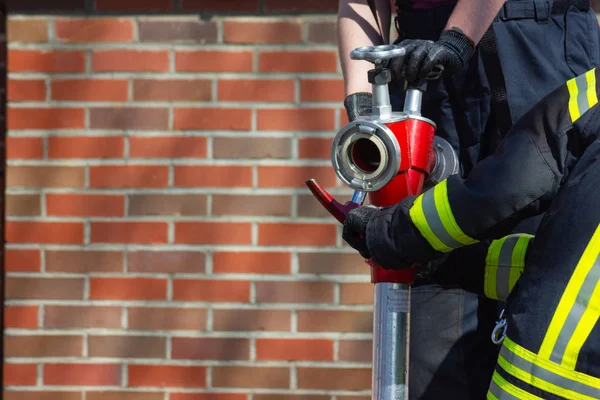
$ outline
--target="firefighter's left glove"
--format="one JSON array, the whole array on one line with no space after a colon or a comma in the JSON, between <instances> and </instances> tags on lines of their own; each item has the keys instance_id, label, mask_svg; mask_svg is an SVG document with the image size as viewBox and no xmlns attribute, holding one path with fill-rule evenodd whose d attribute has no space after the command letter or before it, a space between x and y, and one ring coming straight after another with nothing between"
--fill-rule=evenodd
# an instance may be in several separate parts
<instances>
[{"instance_id":1,"label":"firefighter's left glove","mask_svg":"<svg viewBox=\"0 0 600 400\"><path fill-rule=\"evenodd\" d=\"M458 28L453 28L443 31L437 41L414 39L406 39L397 44L406 50L404 56L393 58L390 62L390 68L396 80L402 76L409 82L414 82L420 79L438 79L442 74L451 75L459 72L464 69L475 50L475 43Z\"/></svg>"},{"instance_id":2,"label":"firefighter's left glove","mask_svg":"<svg viewBox=\"0 0 600 400\"><path fill-rule=\"evenodd\" d=\"M366 259L370 258L365 238L367 226L368 223L377 212L378 208L372 205L364 205L356 208L350 211L346 217L343 227L342 237L349 245L360 253L360 255Z\"/></svg>"}]
</instances>

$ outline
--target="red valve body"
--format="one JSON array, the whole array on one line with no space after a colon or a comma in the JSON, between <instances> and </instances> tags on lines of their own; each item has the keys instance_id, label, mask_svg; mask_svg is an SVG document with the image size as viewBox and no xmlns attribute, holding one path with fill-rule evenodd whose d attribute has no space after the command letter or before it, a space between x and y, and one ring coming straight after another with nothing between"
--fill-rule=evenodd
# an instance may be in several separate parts
<instances>
[{"instance_id":1,"label":"red valve body","mask_svg":"<svg viewBox=\"0 0 600 400\"><path fill-rule=\"evenodd\" d=\"M369 193L370 203L376 206L389 206L397 203L405 197L421 193L424 181L435 165L436 154L433 147L435 131L435 126L426 120L410 116L406 120L384 124L392 131L400 146L401 158L399 173L389 183L379 190ZM386 270L370 262L371 268L371 283L385 282L409 284L414 281L414 268L399 270Z\"/></svg>"}]
</instances>

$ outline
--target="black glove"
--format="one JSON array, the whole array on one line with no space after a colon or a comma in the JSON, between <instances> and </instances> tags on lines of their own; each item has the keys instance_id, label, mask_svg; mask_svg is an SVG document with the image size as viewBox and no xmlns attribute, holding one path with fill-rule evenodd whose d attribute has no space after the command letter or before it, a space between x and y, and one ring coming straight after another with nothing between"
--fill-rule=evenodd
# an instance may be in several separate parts
<instances>
[{"instance_id":1,"label":"black glove","mask_svg":"<svg viewBox=\"0 0 600 400\"><path fill-rule=\"evenodd\" d=\"M360 253L360 255L366 259L370 259L370 256L367 248L365 235L368 222L376 212L378 208L372 205L364 205L356 208L350 211L346 217L343 229L342 237L349 245Z\"/></svg>"},{"instance_id":2,"label":"black glove","mask_svg":"<svg viewBox=\"0 0 600 400\"><path fill-rule=\"evenodd\" d=\"M357 119L361 115L370 115L372 111L372 94L367 92L357 92L346 97L344 101L344 106L346 110L349 121L351 122Z\"/></svg>"},{"instance_id":3,"label":"black glove","mask_svg":"<svg viewBox=\"0 0 600 400\"><path fill-rule=\"evenodd\" d=\"M440 77L442 72L447 75L454 74L464 69L475 50L475 44L459 29L454 27L442 32L438 41L434 42L429 40L411 39L405 39L398 44L405 48L406 52L404 56L393 58L390 62L390 67L395 79L399 79L403 75L408 82L413 82L419 79L436 79Z\"/></svg>"}]
</instances>

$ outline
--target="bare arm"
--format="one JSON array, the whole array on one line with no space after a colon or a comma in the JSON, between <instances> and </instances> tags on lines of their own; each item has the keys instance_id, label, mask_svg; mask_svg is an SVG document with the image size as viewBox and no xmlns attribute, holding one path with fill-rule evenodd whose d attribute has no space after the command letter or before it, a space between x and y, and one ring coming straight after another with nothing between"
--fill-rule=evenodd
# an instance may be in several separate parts
<instances>
[{"instance_id":1,"label":"bare arm","mask_svg":"<svg viewBox=\"0 0 600 400\"><path fill-rule=\"evenodd\" d=\"M383 44L380 37L378 28L366 0L340 0L338 11L338 46L345 85L345 96L358 92L371 92L371 87L367 80L367 70L374 68L370 62L350 59L350 52L357 47ZM375 0L379 21L383 32L385 44L389 42L389 35L391 15L391 4L389 0Z\"/></svg>"},{"instance_id":2,"label":"bare arm","mask_svg":"<svg viewBox=\"0 0 600 400\"><path fill-rule=\"evenodd\" d=\"M491 24L506 0L458 0L457 4L450 17L446 26L446 30L452 27L458 27L476 44L480 41L486 31Z\"/></svg>"}]
</instances>

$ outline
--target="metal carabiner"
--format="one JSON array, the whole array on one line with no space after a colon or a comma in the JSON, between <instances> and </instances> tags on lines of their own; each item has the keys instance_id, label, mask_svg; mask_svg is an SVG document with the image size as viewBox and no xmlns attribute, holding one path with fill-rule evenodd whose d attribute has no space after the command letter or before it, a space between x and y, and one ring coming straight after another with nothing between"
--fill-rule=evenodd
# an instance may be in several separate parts
<instances>
[{"instance_id":1,"label":"metal carabiner","mask_svg":"<svg viewBox=\"0 0 600 400\"><path fill-rule=\"evenodd\" d=\"M506 335L507 327L507 322L505 317L504 319L504 314L505 310L503 309L496 324L491 336L491 339L494 344L501 344L503 340Z\"/></svg>"}]
</instances>

